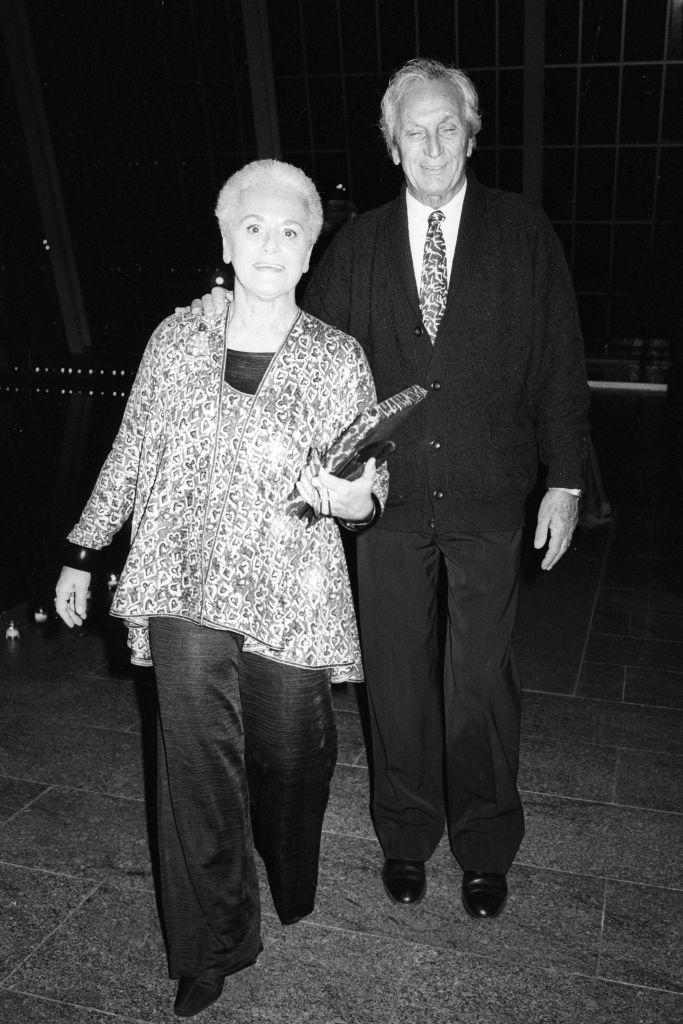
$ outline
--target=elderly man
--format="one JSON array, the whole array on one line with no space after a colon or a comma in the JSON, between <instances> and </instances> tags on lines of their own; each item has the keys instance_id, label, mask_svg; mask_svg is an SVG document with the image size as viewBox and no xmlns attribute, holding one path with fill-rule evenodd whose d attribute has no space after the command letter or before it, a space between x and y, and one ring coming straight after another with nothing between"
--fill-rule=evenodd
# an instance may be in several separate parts
<instances>
[{"instance_id":1,"label":"elderly man","mask_svg":"<svg viewBox=\"0 0 683 1024\"><path fill-rule=\"evenodd\" d=\"M483 187L466 167L481 123L476 90L465 73L433 61L414 60L395 73L382 100L382 129L392 160L404 170L405 184L396 200L356 218L338 233L313 275L304 300L305 309L359 339L368 357L380 400L418 381L430 391L391 458L389 499L379 524L358 537L358 578L361 637L371 719L373 748L373 819L385 858L381 879L390 898L403 905L418 903L426 889L425 867L447 826L451 850L463 870L462 899L471 917L495 918L508 897L506 876L524 835L524 817L517 786L520 716L520 685L511 651L526 500L537 480L538 455L548 472L533 543L546 549L541 566L549 570L568 549L576 522L587 436L587 395L582 342L573 292L561 247L544 214L520 196Z\"/></svg>"}]
</instances>

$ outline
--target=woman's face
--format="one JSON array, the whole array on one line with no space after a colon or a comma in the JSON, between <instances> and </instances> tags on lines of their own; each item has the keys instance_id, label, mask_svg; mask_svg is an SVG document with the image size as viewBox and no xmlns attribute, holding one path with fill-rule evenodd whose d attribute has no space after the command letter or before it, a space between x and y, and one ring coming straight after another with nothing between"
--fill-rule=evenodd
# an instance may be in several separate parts
<instances>
[{"instance_id":1,"label":"woman's face","mask_svg":"<svg viewBox=\"0 0 683 1024\"><path fill-rule=\"evenodd\" d=\"M308 268L311 249L306 229L309 220L305 204L293 192L278 190L265 191L260 186L243 190L234 216L223 232L223 255L226 262L232 263L236 278L246 292L265 300L274 299L293 292L301 276Z\"/></svg>"}]
</instances>

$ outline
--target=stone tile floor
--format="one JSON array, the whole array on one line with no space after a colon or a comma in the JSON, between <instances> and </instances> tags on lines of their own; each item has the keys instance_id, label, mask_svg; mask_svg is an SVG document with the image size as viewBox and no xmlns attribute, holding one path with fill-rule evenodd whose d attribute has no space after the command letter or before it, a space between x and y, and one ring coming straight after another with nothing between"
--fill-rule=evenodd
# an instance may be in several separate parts
<instances>
[{"instance_id":1,"label":"stone tile floor","mask_svg":"<svg viewBox=\"0 0 683 1024\"><path fill-rule=\"evenodd\" d=\"M363 738L363 690L335 690L341 751L325 826L317 911L294 928L280 927L263 884L265 951L255 966L228 980L222 999L199 1019L219 1024L669 1024L682 1014L681 720L683 704L683 516L620 508L614 524L578 533L572 551L551 574L525 571L518 618L517 649L526 687L520 781L527 815L527 834L510 878L511 894L506 914L496 922L472 922L459 905L460 872L444 841L429 865L427 899L407 911L388 903L378 878L382 860L368 814L368 777ZM53 621L37 626L27 605L4 613L2 630L13 616L22 634L17 642L0 641L0 1020L6 1024L103 1024L172 1021L173 983L168 980L155 903L146 811L151 792L153 685L148 672L133 676L121 659L119 626L98 615L84 631L71 633Z\"/></svg>"}]
</instances>

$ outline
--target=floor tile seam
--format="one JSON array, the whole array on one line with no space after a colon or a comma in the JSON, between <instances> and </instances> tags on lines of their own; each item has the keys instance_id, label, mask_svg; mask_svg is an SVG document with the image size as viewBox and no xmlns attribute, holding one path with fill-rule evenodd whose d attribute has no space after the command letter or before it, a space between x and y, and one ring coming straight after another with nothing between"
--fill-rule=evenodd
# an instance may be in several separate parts
<instances>
[{"instance_id":1,"label":"floor tile seam","mask_svg":"<svg viewBox=\"0 0 683 1024\"><path fill-rule=\"evenodd\" d=\"M614 791L612 798L608 801L603 802L604 807L611 807L622 810L662 813L666 813L676 816L683 816L683 811L643 803L637 804L620 802L614 798ZM585 802L597 802L578 795L564 793L558 790L535 790L521 789L520 792L531 793L538 795L563 799L573 799ZM612 786L613 792L619 783L619 777L615 768L614 782Z\"/></svg>"},{"instance_id":2,"label":"floor tile seam","mask_svg":"<svg viewBox=\"0 0 683 1024\"><path fill-rule=\"evenodd\" d=\"M660 747L637 747L626 744L616 744L615 751L627 754L642 754L663 755L679 760L683 760L683 751L664 749ZM585 744L589 746L594 744Z\"/></svg>"},{"instance_id":3,"label":"floor tile seam","mask_svg":"<svg viewBox=\"0 0 683 1024\"><path fill-rule=\"evenodd\" d=\"M661 668L652 670L668 675L679 677L683 683L683 671L667 668ZM586 663L592 666L607 668L614 667L614 663L590 659ZM624 665L623 668L640 669L643 666L633 665ZM597 699L604 699L602 698L594 698Z\"/></svg>"},{"instance_id":4,"label":"floor tile seam","mask_svg":"<svg viewBox=\"0 0 683 1024\"><path fill-rule=\"evenodd\" d=\"M613 544L615 529L614 520L610 525L608 534L605 539L599 572L595 583L592 603L585 630L585 634L578 665L572 694L576 695L585 660L599 597L606 570L607 559Z\"/></svg>"},{"instance_id":5,"label":"floor tile seam","mask_svg":"<svg viewBox=\"0 0 683 1024\"><path fill-rule=\"evenodd\" d=\"M664 643L680 645L683 650L683 640L650 636L630 633L612 632L605 630L594 630L590 632L589 639L593 637L609 637L624 640L631 640L646 641L652 643Z\"/></svg>"},{"instance_id":6,"label":"floor tile seam","mask_svg":"<svg viewBox=\"0 0 683 1024\"><path fill-rule=\"evenodd\" d=\"M0 990L34 1000L56 1006L62 1006L108 1018L115 1022L120 1021L126 1024L154 1024L154 1018L145 1018L133 1017L100 1008L65 1000L56 999L24 989L8 987L0 980Z\"/></svg>"},{"instance_id":7,"label":"floor tile seam","mask_svg":"<svg viewBox=\"0 0 683 1024\"><path fill-rule=\"evenodd\" d=\"M580 693L572 694L523 688L522 697L522 713L524 718L524 695L530 694L553 697L565 697L579 701L591 701L596 704L619 706L624 706L635 709L662 711L683 711L683 707L670 704L653 704L641 702L629 701L622 699L614 699L607 697L591 697ZM625 680L621 685L627 686L629 681ZM683 683L683 676L680 681ZM630 666L621 666L625 668Z\"/></svg>"},{"instance_id":8,"label":"floor tile seam","mask_svg":"<svg viewBox=\"0 0 683 1024\"><path fill-rule=\"evenodd\" d=\"M538 976L551 977L561 976L566 979L574 979L581 978L606 984L676 995L681 994L678 990L629 982L598 973L598 957L596 953L596 971L588 973L585 969L573 970L568 964L556 962L544 967L532 962L526 962L501 955L490 955L482 952L461 950L449 945L437 945L400 936L388 935L372 930L362 930L308 920L302 923L305 927L333 933L365 936L383 943L398 946L408 946L415 949L429 950L437 954L445 952L459 960L491 964L534 973ZM277 919L275 915L266 915Z\"/></svg>"},{"instance_id":9,"label":"floor tile seam","mask_svg":"<svg viewBox=\"0 0 683 1024\"><path fill-rule=\"evenodd\" d=\"M656 985L647 985L640 983L632 982L622 979L613 978L602 975L597 975L595 979L604 984L621 986L622 988L633 989L653 993L659 993L667 995L672 995L683 999L683 990L675 988L667 988Z\"/></svg>"},{"instance_id":10,"label":"floor tile seam","mask_svg":"<svg viewBox=\"0 0 683 1024\"><path fill-rule=\"evenodd\" d=\"M83 787L75 786L60 782L54 782L49 785L50 789L62 790L69 793L82 793L94 796L101 796L109 799L122 801L135 804L144 804L146 800L145 796L138 797L128 796L103 790L95 789L90 789ZM45 796L44 792L41 796Z\"/></svg>"},{"instance_id":11,"label":"floor tile seam","mask_svg":"<svg viewBox=\"0 0 683 1024\"><path fill-rule=\"evenodd\" d=\"M644 811L661 815L666 815L672 818L677 818L682 816L683 812L665 810L658 808L649 808L638 805L620 804L577 796L570 796L548 791L520 788L520 794L523 796L532 796L549 797L567 802L595 805L596 807L611 808L616 808L620 810L627 810Z\"/></svg>"},{"instance_id":12,"label":"floor tile seam","mask_svg":"<svg viewBox=\"0 0 683 1024\"><path fill-rule=\"evenodd\" d=\"M27 802L25 803L6 819L0 822L0 832L9 824L13 822L18 816L23 813L57 787L54 783L45 783L23 778L18 778L11 776L2 776L5 778L11 778L18 782L25 782L34 785L39 785L45 787L37 794Z\"/></svg>"},{"instance_id":13,"label":"floor tile seam","mask_svg":"<svg viewBox=\"0 0 683 1024\"><path fill-rule=\"evenodd\" d=\"M610 803L615 806L617 805L617 790L619 782L620 773L620 769L622 765L622 753L624 752L621 747L616 747L614 761L612 768L612 777L611 798Z\"/></svg>"},{"instance_id":14,"label":"floor tile seam","mask_svg":"<svg viewBox=\"0 0 683 1024\"><path fill-rule=\"evenodd\" d=\"M337 763L337 767L354 768L358 768L367 772L368 770L367 764L362 763L361 758L365 758L365 754L362 752L355 756L357 757L352 761L342 759L338 759Z\"/></svg>"},{"instance_id":15,"label":"floor tile seam","mask_svg":"<svg viewBox=\"0 0 683 1024\"><path fill-rule=\"evenodd\" d=\"M42 937L38 942L33 945L28 953L12 967L12 968L2 979L2 983L6 984L16 972L22 969L34 955L44 948L47 943L57 934L61 931L68 922L74 917L98 890L102 886L102 881L95 881L87 893L84 894L75 906L62 917L58 924Z\"/></svg>"},{"instance_id":16,"label":"floor tile seam","mask_svg":"<svg viewBox=\"0 0 683 1024\"><path fill-rule=\"evenodd\" d=\"M67 872L43 867L33 864L24 864L1 858L0 859L0 868L7 867L23 871L87 884L91 884L97 887L107 880L79 874L71 874Z\"/></svg>"},{"instance_id":17,"label":"floor tile seam","mask_svg":"<svg viewBox=\"0 0 683 1024\"><path fill-rule=\"evenodd\" d=\"M522 752L525 744L543 742L547 745L551 745L560 750L566 749L572 751L597 749L607 753L623 753L653 755L666 755L676 759L683 758L683 752L679 753L677 749L670 749L663 747L634 746L621 742L606 743L588 739L572 740L565 740L560 737L548 737L548 731L526 732L522 729L521 744Z\"/></svg>"},{"instance_id":18,"label":"floor tile seam","mask_svg":"<svg viewBox=\"0 0 683 1024\"><path fill-rule=\"evenodd\" d=\"M601 977L601 973L602 957L604 945L605 927L607 916L607 904L608 882L607 877L603 877L602 905L600 925L598 941L598 947L596 967L596 977Z\"/></svg>"},{"instance_id":19,"label":"floor tile seam","mask_svg":"<svg viewBox=\"0 0 683 1024\"><path fill-rule=\"evenodd\" d=\"M567 868L559 868L517 858L514 863L511 872L516 867L521 867L536 871L560 875L566 875L572 878L585 879L593 879L597 881L604 882L606 886L611 883L621 886L628 886L646 889L656 889L664 892L683 893L683 885L664 886L640 881L630 878L625 878L606 872L586 872L574 871Z\"/></svg>"},{"instance_id":20,"label":"floor tile seam","mask_svg":"<svg viewBox=\"0 0 683 1024\"><path fill-rule=\"evenodd\" d=\"M48 716L50 722L60 722L73 727L74 726L94 732L118 733L122 735L131 735L131 727L135 727L137 723L133 722L130 726L117 726L101 725L82 720L74 719L73 715L65 714L56 714Z\"/></svg>"}]
</instances>

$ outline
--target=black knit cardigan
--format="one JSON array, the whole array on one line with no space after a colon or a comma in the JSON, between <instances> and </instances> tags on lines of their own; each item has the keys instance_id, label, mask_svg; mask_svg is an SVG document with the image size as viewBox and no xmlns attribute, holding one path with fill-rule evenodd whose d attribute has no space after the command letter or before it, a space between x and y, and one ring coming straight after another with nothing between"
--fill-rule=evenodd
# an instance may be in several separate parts
<instances>
[{"instance_id":1,"label":"black knit cardigan","mask_svg":"<svg viewBox=\"0 0 683 1024\"><path fill-rule=\"evenodd\" d=\"M382 528L481 531L515 529L523 523L525 501L538 479L539 459L546 469L547 486L581 487L587 443L588 392L582 339L574 295L562 248L544 213L518 195L483 187L470 171L445 311L434 347L422 323L409 243L404 191L392 202L356 218L340 231L310 278L303 304L308 311L355 337L364 346L381 399L417 382L430 389L427 398L399 436L399 447L390 459L390 497L380 524Z\"/></svg>"}]
</instances>

